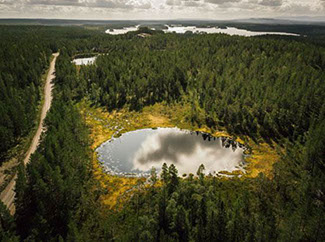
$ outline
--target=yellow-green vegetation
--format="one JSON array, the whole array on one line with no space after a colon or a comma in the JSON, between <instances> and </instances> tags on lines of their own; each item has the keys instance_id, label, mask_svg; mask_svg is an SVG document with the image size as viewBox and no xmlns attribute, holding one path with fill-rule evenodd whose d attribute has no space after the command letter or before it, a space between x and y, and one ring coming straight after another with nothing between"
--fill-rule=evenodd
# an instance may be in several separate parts
<instances>
[{"instance_id":1,"label":"yellow-green vegetation","mask_svg":"<svg viewBox=\"0 0 325 242\"><path fill-rule=\"evenodd\" d=\"M77 105L80 111L91 131L92 149L96 149L101 144L109 139L114 135L115 137L127 132L139 129L147 128L166 127L175 127L197 131L206 132L210 133L217 137L232 137L225 131L220 131L214 132L206 126L199 127L196 125L191 123L188 117L190 110L190 106L183 104L178 104L168 105L164 103L158 103L152 106L145 107L139 112L123 109L116 111L108 112L102 108L98 108L92 107L89 101L84 100ZM243 143L241 139L236 140Z\"/></svg>"},{"instance_id":2,"label":"yellow-green vegetation","mask_svg":"<svg viewBox=\"0 0 325 242\"><path fill-rule=\"evenodd\" d=\"M246 176L251 177L253 178L258 176L259 173L263 173L267 176L271 178L272 178L272 174L273 164L279 160L279 153L275 147L277 147L276 144L270 145L266 143L263 143L257 144L250 140L249 140L248 144L252 149L250 156L245 159L248 164L246 168L247 173Z\"/></svg>"},{"instance_id":3,"label":"yellow-green vegetation","mask_svg":"<svg viewBox=\"0 0 325 242\"><path fill-rule=\"evenodd\" d=\"M91 132L90 136L92 141L91 147L93 151L103 143L111 138L116 137L124 133L138 129L162 127L179 127L179 128L210 133L217 137L231 137L225 130L213 131L205 125L200 127L191 123L187 115L190 111L189 105L183 104L178 104L168 105L164 103L159 103L152 106L148 106L144 108L139 112L122 109L117 111L107 112L104 108L92 107L89 101L84 100L77 104L77 105L85 121ZM275 148L275 144L272 146L266 143L257 144L247 137L242 137L235 140L251 148L250 155L246 158L247 166L245 175L240 171L235 171L231 173L227 172L219 172L223 174L235 176L244 175L243 177L256 177L262 171L265 175L271 177L272 165L279 159L279 155ZM141 179L137 178L122 177L110 175L104 172L102 166L98 163L96 151L93 156L95 176L100 182L101 186L105 189L107 189L107 193L102 197L103 204L113 208L133 193L128 192L138 185Z\"/></svg>"}]
</instances>

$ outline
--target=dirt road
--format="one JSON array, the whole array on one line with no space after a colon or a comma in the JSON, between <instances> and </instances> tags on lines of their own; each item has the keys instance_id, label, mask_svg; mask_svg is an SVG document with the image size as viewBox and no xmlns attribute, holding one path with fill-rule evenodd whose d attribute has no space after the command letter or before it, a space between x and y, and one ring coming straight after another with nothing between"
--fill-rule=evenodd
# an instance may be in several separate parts
<instances>
[{"instance_id":1,"label":"dirt road","mask_svg":"<svg viewBox=\"0 0 325 242\"><path fill-rule=\"evenodd\" d=\"M24 161L25 166L29 161L31 156L36 150L38 146L40 139L42 133L44 129L43 123L47 113L50 108L52 100L52 90L53 86L52 81L55 77L55 66L56 60L59 54L59 53L52 54L54 57L50 65L49 71L47 76L45 85L44 90L44 102L42 108L40 120L38 128L30 146L26 154ZM15 192L14 190L16 182L17 174L14 177L0 195L1 200L9 209L12 215L15 211L14 202Z\"/></svg>"}]
</instances>

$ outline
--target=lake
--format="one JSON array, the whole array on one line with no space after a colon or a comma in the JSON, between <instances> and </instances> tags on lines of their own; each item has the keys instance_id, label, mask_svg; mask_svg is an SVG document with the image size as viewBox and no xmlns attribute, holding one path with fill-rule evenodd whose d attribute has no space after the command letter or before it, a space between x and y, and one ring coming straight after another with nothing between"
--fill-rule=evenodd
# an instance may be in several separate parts
<instances>
[{"instance_id":1,"label":"lake","mask_svg":"<svg viewBox=\"0 0 325 242\"><path fill-rule=\"evenodd\" d=\"M164 30L162 30L166 33L171 33L175 32L181 34L183 34L189 31L193 33L205 33L210 34L221 33L231 35L236 35L250 37L248 36L268 35L266 34L273 35L282 35L299 36L298 34L279 32L260 32L250 31L243 29L239 29L232 27L228 27L224 29L216 27L208 27L202 28L194 26L169 26L167 25L165 26L169 28Z\"/></svg>"},{"instance_id":2,"label":"lake","mask_svg":"<svg viewBox=\"0 0 325 242\"><path fill-rule=\"evenodd\" d=\"M195 132L183 130L176 128L160 128L156 129L146 129L138 130L126 133L118 138L114 138L102 144L97 150L99 160L103 165L107 172L115 175L134 176L148 176L152 167L155 167L159 172L163 163L174 164L178 170L179 175L192 173L195 174L202 163L206 168L205 173L215 174L221 171L226 171L230 172L238 170L244 171L244 153L245 149L242 145L227 138L217 138L205 133Z\"/></svg>"},{"instance_id":3,"label":"lake","mask_svg":"<svg viewBox=\"0 0 325 242\"><path fill-rule=\"evenodd\" d=\"M138 24L137 26L131 27L125 27L121 29L109 29L105 31L105 33L113 35L118 35L125 34L132 31L136 31L138 30L140 26Z\"/></svg>"},{"instance_id":4,"label":"lake","mask_svg":"<svg viewBox=\"0 0 325 242\"><path fill-rule=\"evenodd\" d=\"M168 28L162 30L166 33L174 33L183 34L189 31L196 34L201 33L213 34L220 33L231 35L236 35L250 37L250 36L269 35L279 35L296 36L300 36L299 34L280 32L263 32L251 31L243 29L240 29L232 27L223 28L213 27L207 27L185 26L172 26L166 25L164 26ZM131 27L126 27L122 29L110 29L106 30L106 33L109 34L116 35L125 34L131 31L136 31L138 30L140 26L138 24L137 26Z\"/></svg>"}]
</instances>

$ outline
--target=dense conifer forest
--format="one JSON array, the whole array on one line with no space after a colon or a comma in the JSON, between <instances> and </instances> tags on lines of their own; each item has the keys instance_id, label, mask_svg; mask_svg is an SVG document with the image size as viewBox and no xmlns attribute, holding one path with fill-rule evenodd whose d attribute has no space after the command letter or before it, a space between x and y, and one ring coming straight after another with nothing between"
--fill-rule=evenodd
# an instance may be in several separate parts
<instances>
[{"instance_id":1,"label":"dense conifer forest","mask_svg":"<svg viewBox=\"0 0 325 242\"><path fill-rule=\"evenodd\" d=\"M271 37L267 36L247 38L223 35L165 34L154 30L148 38L138 38L136 33L148 31L144 29L121 36L112 36L79 27L1 27L0 90L0 135L2 160L6 159L6 154L33 125L40 96L41 76L47 68L51 53L60 50L56 66L56 74L53 105L46 119L47 130L37 151L26 168L22 164L18 170L15 204L16 212L12 217L5 207L1 206L0 238L4 241L208 241L325 241L325 235L325 104L325 49L319 42L322 37ZM158 103L189 105L188 121L199 126L206 125L214 130L225 129L233 136L246 137L257 142L277 143L282 151L281 159L274 166L270 176L261 173L255 178L242 178L222 179L204 173L204 166L198 167L197 174L181 178L175 166L164 165L160 177L153 173L146 184L140 182L130 199L117 209L108 209L100 203L100 195L105 193L93 174L91 142L88 129L75 105L86 97L93 105L102 107L109 111L126 108L140 112L144 107ZM81 54L99 55L94 65L77 67L71 62L74 57Z\"/></svg>"},{"instance_id":2,"label":"dense conifer forest","mask_svg":"<svg viewBox=\"0 0 325 242\"><path fill-rule=\"evenodd\" d=\"M6 157L8 150L18 143L20 138L26 135L33 126L36 116L38 102L40 101L40 96L41 76L45 68L48 64L50 56L52 52L47 45L43 44L41 39L34 33L26 33L22 39L22 33L12 28L1 28L0 31L1 38L0 39L0 99L0 135L1 139L0 148L0 163L2 163Z\"/></svg>"},{"instance_id":3,"label":"dense conifer forest","mask_svg":"<svg viewBox=\"0 0 325 242\"><path fill-rule=\"evenodd\" d=\"M166 35L157 35L145 40L140 39L132 41L122 40L112 46L108 55L99 56L96 65L82 68L80 82L85 86L91 100L96 104L104 105L110 109L120 108L127 104L132 109L138 110L145 106L164 101L169 102L187 101L192 105L191 121L200 124L207 124L213 127L226 126L228 131L234 134L245 134L255 138L260 136L273 139L284 137L294 139L308 130L312 122L318 120L320 113L324 112L324 77L325 58L323 49L315 46L303 44L295 41L267 40L260 38L231 37L224 35L192 35L188 36Z\"/></svg>"}]
</instances>

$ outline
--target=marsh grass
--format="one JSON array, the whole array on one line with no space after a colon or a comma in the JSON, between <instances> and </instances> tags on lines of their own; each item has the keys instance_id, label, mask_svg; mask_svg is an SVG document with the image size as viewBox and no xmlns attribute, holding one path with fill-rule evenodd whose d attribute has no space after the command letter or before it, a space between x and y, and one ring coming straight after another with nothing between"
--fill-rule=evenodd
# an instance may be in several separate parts
<instances>
[{"instance_id":1,"label":"marsh grass","mask_svg":"<svg viewBox=\"0 0 325 242\"><path fill-rule=\"evenodd\" d=\"M124 133L139 129L163 127L178 127L178 128L210 133L217 137L224 137L233 138L226 131L218 128L218 131L212 130L208 127L204 125L200 127L198 125L191 123L189 118L190 106L185 104L171 104L160 103L143 108L141 112L130 111L125 108L117 111L107 112L103 107L93 107L89 101L85 99L76 105L90 130L91 146L93 153L93 159L94 173L95 177L100 183L105 192L101 199L104 206L118 209L123 203L127 199L132 196L132 192L140 188L140 184L145 187L146 178L127 177L115 176L105 173L104 169L99 162L95 150L104 142L114 137L118 137ZM246 135L245 137L236 137L236 141L250 148L246 152L247 156L245 160L247 164L245 168L246 174L237 171L232 173L226 172L219 172L228 176L221 176L220 179L230 179L230 177L241 177L241 179L257 177L260 172L271 178L272 176L272 167L275 162L279 160L279 154L276 148L276 144L256 143Z\"/></svg>"}]
</instances>

